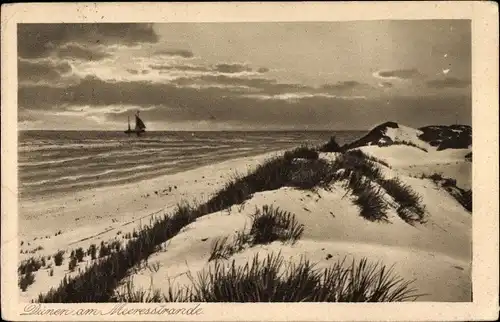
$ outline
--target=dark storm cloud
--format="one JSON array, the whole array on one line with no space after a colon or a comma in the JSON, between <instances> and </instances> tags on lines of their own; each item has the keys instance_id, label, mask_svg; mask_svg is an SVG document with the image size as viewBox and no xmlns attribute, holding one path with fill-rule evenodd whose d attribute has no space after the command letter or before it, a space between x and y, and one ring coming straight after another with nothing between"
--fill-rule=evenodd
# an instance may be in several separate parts
<instances>
[{"instance_id":1,"label":"dark storm cloud","mask_svg":"<svg viewBox=\"0 0 500 322\"><path fill-rule=\"evenodd\" d=\"M209 95L213 95L208 91L199 91L192 89L178 87L172 84L167 84L153 83L145 81L121 81L107 82L95 77L87 76L77 84L71 85L65 88L57 88L46 85L42 86L34 86L28 85L19 87L18 95L20 105L26 107L31 106L41 108L48 108L52 106L61 106L70 104L75 105L84 105L103 106L117 104L136 105L141 106L178 104L176 103L186 101L192 102L198 100L207 101ZM220 95L221 91L216 94Z\"/></svg>"},{"instance_id":2,"label":"dark storm cloud","mask_svg":"<svg viewBox=\"0 0 500 322\"><path fill-rule=\"evenodd\" d=\"M29 81L36 82L44 80L51 81L60 79L61 75L71 72L72 68L67 62L55 62L48 60L34 61L19 59L18 62L18 77L19 81Z\"/></svg>"},{"instance_id":3,"label":"dark storm cloud","mask_svg":"<svg viewBox=\"0 0 500 322\"><path fill-rule=\"evenodd\" d=\"M460 79L451 77L450 78L438 79L428 81L427 84L428 87L440 89L445 88L465 88L469 86L471 84L469 80Z\"/></svg>"},{"instance_id":4,"label":"dark storm cloud","mask_svg":"<svg viewBox=\"0 0 500 322\"><path fill-rule=\"evenodd\" d=\"M151 24L129 23L91 23L79 24L69 23L67 24L18 24L18 56L25 58L36 58L45 57L62 46L69 43L77 43L85 45L92 44L112 45L117 44L129 46L141 43L157 43L158 37Z\"/></svg>"},{"instance_id":5,"label":"dark storm cloud","mask_svg":"<svg viewBox=\"0 0 500 322\"><path fill-rule=\"evenodd\" d=\"M375 73L375 75L381 78L391 78L410 79L416 77L420 75L419 71L416 69L401 69L397 70L391 70L379 71Z\"/></svg>"},{"instance_id":6,"label":"dark storm cloud","mask_svg":"<svg viewBox=\"0 0 500 322\"><path fill-rule=\"evenodd\" d=\"M169 56L175 57L190 58L194 57L194 56L193 52L189 50L179 49L169 49L165 50L159 50L155 52L156 55Z\"/></svg>"},{"instance_id":7,"label":"dark storm cloud","mask_svg":"<svg viewBox=\"0 0 500 322\"><path fill-rule=\"evenodd\" d=\"M214 70L223 73L235 73L248 72L253 70L249 67L245 65L241 64L231 64L221 63L223 64L218 64L214 66Z\"/></svg>"},{"instance_id":8,"label":"dark storm cloud","mask_svg":"<svg viewBox=\"0 0 500 322\"><path fill-rule=\"evenodd\" d=\"M112 55L103 51L98 48L83 47L76 44L67 44L57 50L57 54L60 58L79 59L77 60L95 61L100 60L111 57Z\"/></svg>"}]
</instances>

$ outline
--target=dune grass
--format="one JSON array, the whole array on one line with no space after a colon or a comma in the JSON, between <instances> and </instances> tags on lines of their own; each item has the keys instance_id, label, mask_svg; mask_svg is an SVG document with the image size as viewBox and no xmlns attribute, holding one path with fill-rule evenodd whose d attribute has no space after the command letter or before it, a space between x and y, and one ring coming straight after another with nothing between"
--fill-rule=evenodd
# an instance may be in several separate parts
<instances>
[{"instance_id":1,"label":"dune grass","mask_svg":"<svg viewBox=\"0 0 500 322\"><path fill-rule=\"evenodd\" d=\"M210 267L191 277L192 284L177 290L172 290L163 295L156 289L134 291L132 282L127 283L125 290L113 299L120 302L276 302L390 302L413 301L421 296L412 285L414 281L406 281L394 273L393 267L388 268L378 263L370 263L364 258L359 261L353 260L350 265L346 265L345 259L337 262L328 268L320 269L313 263L303 257L298 263L287 262L281 254L270 253L263 260L259 260L259 254L254 255L251 261L243 265L237 265L234 260L229 264L222 261L217 261Z\"/></svg>"},{"instance_id":2,"label":"dune grass","mask_svg":"<svg viewBox=\"0 0 500 322\"><path fill-rule=\"evenodd\" d=\"M412 224L416 222L424 223L425 208L422 204L422 197L415 192L410 186L405 184L398 178L394 178L392 179L384 179L379 181L381 185L385 190L395 201L398 205L397 212L398 216L408 223Z\"/></svg>"},{"instance_id":3,"label":"dune grass","mask_svg":"<svg viewBox=\"0 0 500 322\"><path fill-rule=\"evenodd\" d=\"M252 224L250 233L253 237L253 244L267 244L276 241L288 242L295 243L301 236L304 230L304 226L298 223L294 215L289 212L283 211L278 208L273 208L273 206L264 205L261 212L259 209L252 217Z\"/></svg>"},{"instance_id":4,"label":"dune grass","mask_svg":"<svg viewBox=\"0 0 500 322\"><path fill-rule=\"evenodd\" d=\"M361 151L353 150L346 153L338 157L334 163L334 168L338 169L335 173L334 180L345 181L345 188L351 191L354 196L354 202L360 209L360 215L364 218L371 221L387 221L387 205L383 197L383 191L373 183L382 178L382 172L374 163L363 157L364 155Z\"/></svg>"},{"instance_id":5,"label":"dune grass","mask_svg":"<svg viewBox=\"0 0 500 322\"><path fill-rule=\"evenodd\" d=\"M360 150L350 150L345 153L335 160L334 167L340 169L336 175L336 179L347 181L347 188L351 190L355 197L354 202L361 208L360 213L363 218L373 221L387 221L387 204L384 198L384 192L391 196L397 204L397 215L409 224L420 223L424 223L425 208L422 203L422 199L410 186L406 185L397 178L389 179L385 179L381 169L375 164L377 160L367 155Z\"/></svg>"},{"instance_id":6,"label":"dune grass","mask_svg":"<svg viewBox=\"0 0 500 322\"><path fill-rule=\"evenodd\" d=\"M248 233L245 230L236 232L234 238L224 237L215 241L213 245L209 261L220 259L227 259L232 255L243 250L247 247L251 247L260 244L268 244L276 241L280 241L284 243L288 242L293 244L302 236L304 229L304 225L298 223L294 215L289 212L283 211L272 206L264 205L261 210L257 209L255 213L251 215L251 227Z\"/></svg>"}]
</instances>

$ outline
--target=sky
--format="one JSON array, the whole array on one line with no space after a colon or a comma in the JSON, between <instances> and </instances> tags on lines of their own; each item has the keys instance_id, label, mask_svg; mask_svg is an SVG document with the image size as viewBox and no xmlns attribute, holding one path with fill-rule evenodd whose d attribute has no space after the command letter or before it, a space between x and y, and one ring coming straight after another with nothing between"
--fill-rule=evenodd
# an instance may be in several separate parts
<instances>
[{"instance_id":1,"label":"sky","mask_svg":"<svg viewBox=\"0 0 500 322\"><path fill-rule=\"evenodd\" d=\"M392 121L415 127L436 124L471 124L471 29L469 20L408 20L402 21L205 23L121 24L18 24L18 129L101 130L124 130L127 126L127 118L139 110L148 130L365 130L383 122Z\"/></svg>"}]
</instances>

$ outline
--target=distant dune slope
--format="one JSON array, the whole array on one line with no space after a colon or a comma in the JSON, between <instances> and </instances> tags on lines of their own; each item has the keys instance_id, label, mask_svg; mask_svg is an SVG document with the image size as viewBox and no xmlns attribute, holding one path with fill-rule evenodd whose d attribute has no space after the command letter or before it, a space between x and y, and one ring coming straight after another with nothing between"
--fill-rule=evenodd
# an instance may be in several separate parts
<instances>
[{"instance_id":1,"label":"distant dune slope","mask_svg":"<svg viewBox=\"0 0 500 322\"><path fill-rule=\"evenodd\" d=\"M344 146L345 149L351 149L360 147L373 145L382 146L388 146L396 144L404 144L413 146L427 151L433 149L439 151L447 149L468 149L472 144L472 130L470 126L464 125L451 125L447 126L443 125L435 125L423 127L416 129L394 122L386 122L375 127L367 134L361 138L351 143Z\"/></svg>"}]
</instances>

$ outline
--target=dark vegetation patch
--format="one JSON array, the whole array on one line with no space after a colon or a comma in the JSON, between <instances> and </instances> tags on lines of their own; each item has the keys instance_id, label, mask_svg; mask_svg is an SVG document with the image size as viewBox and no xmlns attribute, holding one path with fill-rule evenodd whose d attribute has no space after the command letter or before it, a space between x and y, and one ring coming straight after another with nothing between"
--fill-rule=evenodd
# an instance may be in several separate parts
<instances>
[{"instance_id":1,"label":"dark vegetation patch","mask_svg":"<svg viewBox=\"0 0 500 322\"><path fill-rule=\"evenodd\" d=\"M289 212L283 211L278 208L274 208L265 204L260 211L258 208L251 218L251 227L249 232L241 231L236 232L235 237L230 241L228 237L216 240L212 248L211 254L209 261L220 259L227 259L232 255L243 250L247 247L251 247L260 244L267 244L276 241L295 243L302 235L305 227L297 221L294 215Z\"/></svg>"},{"instance_id":2,"label":"dark vegetation patch","mask_svg":"<svg viewBox=\"0 0 500 322\"><path fill-rule=\"evenodd\" d=\"M34 283L35 279L35 276L32 271L27 271L26 273L19 276L18 281L18 285L20 289L24 292L25 292L30 285Z\"/></svg>"},{"instance_id":3,"label":"dark vegetation patch","mask_svg":"<svg viewBox=\"0 0 500 322\"><path fill-rule=\"evenodd\" d=\"M455 125L445 126L441 125L439 126L433 125L435 126L428 126L419 128L423 133L418 137L422 140L429 143L432 146L437 147L438 151L446 149L461 149L468 148L472 143L472 130L471 126L465 125Z\"/></svg>"},{"instance_id":4,"label":"dark vegetation patch","mask_svg":"<svg viewBox=\"0 0 500 322\"><path fill-rule=\"evenodd\" d=\"M336 138L335 136L332 136L327 143L320 147L319 150L321 152L343 152L344 150L344 148L337 143Z\"/></svg>"},{"instance_id":5,"label":"dark vegetation patch","mask_svg":"<svg viewBox=\"0 0 500 322\"><path fill-rule=\"evenodd\" d=\"M317 151L311 148L304 146L300 147L290 151L286 151L284 154L284 158L287 159L292 159L299 158L311 160L317 160L319 155Z\"/></svg>"}]
</instances>

